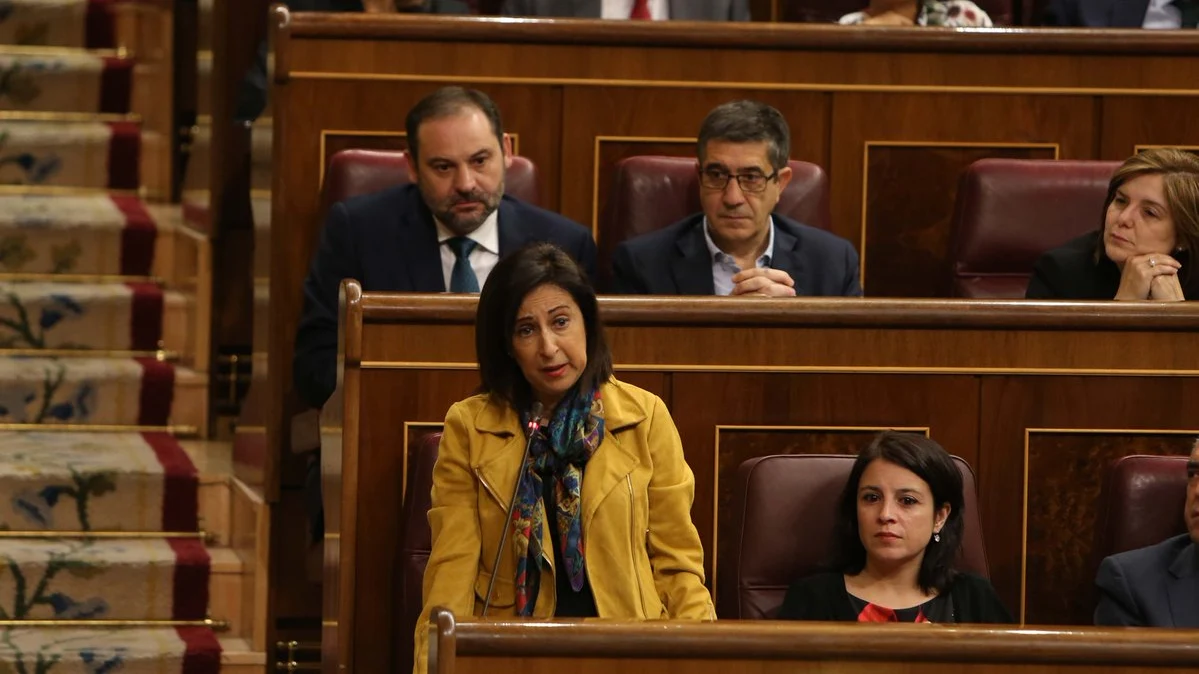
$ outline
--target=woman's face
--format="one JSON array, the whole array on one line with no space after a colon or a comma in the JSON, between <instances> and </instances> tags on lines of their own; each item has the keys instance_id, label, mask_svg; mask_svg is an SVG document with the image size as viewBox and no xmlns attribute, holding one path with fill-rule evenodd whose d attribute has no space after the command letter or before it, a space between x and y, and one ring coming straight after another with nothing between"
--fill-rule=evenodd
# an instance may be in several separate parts
<instances>
[{"instance_id":1,"label":"woman's face","mask_svg":"<svg viewBox=\"0 0 1199 674\"><path fill-rule=\"evenodd\" d=\"M512 354L536 397L546 408L546 412L552 410L559 400L579 379L587 364L587 346L584 319L578 306L570 294L560 287L547 284L539 286L528 293L518 308L512 340Z\"/></svg>"},{"instance_id":2,"label":"woman's face","mask_svg":"<svg viewBox=\"0 0 1199 674\"><path fill-rule=\"evenodd\" d=\"M1105 214L1104 243L1106 256L1122 268L1125 262L1133 257L1148 254L1170 254L1175 249L1176 241L1175 225L1168 207L1164 189L1163 178L1159 173L1138 176L1127 181L1118 188Z\"/></svg>"},{"instance_id":3,"label":"woman's face","mask_svg":"<svg viewBox=\"0 0 1199 674\"><path fill-rule=\"evenodd\" d=\"M946 504L936 508L930 486L921 478L907 469L883 459L876 459L867 466L860 479L857 496L857 512L859 535L867 554L867 565L892 567L910 562L920 563L934 533L939 533L949 514L950 506Z\"/></svg>"}]
</instances>

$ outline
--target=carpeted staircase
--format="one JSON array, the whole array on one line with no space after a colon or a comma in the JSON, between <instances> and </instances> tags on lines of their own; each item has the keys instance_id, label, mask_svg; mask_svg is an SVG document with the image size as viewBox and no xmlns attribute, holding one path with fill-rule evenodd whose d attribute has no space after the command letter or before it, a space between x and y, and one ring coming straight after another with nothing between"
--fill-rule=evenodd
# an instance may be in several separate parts
<instances>
[{"instance_id":1,"label":"carpeted staircase","mask_svg":"<svg viewBox=\"0 0 1199 674\"><path fill-rule=\"evenodd\" d=\"M169 3L137 0L0 0L0 674L155 673L209 674L263 671L264 657L250 648L243 557L229 547L234 516L229 445L201 439L208 425L206 239L185 223L181 208L161 202L169 180L162 107L169 98L169 50L152 40L169 32Z\"/></svg>"}]
</instances>

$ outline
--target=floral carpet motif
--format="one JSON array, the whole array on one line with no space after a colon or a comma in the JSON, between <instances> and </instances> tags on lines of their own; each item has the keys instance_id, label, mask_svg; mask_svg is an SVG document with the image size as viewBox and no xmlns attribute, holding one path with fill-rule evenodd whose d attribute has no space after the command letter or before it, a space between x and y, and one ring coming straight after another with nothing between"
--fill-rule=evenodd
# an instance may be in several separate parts
<instances>
[{"instance_id":1,"label":"floral carpet motif","mask_svg":"<svg viewBox=\"0 0 1199 674\"><path fill-rule=\"evenodd\" d=\"M191 531L198 530L197 471L177 440L165 433L71 433L30 431L6 435L0 446L0 510L0 529L22 531Z\"/></svg>"},{"instance_id":2,"label":"floral carpet motif","mask_svg":"<svg viewBox=\"0 0 1199 674\"><path fill-rule=\"evenodd\" d=\"M87 38L86 22L89 2L85 0L4 0L0 5L0 43L9 45L79 47L85 46ZM92 47L105 47L111 45L95 44Z\"/></svg>"},{"instance_id":3,"label":"floral carpet motif","mask_svg":"<svg viewBox=\"0 0 1199 674\"><path fill-rule=\"evenodd\" d=\"M30 283L0 283L0 349L140 350L153 351L158 347L163 319L163 291L153 284L116 284L94 285L38 282Z\"/></svg>"},{"instance_id":4,"label":"floral carpet motif","mask_svg":"<svg viewBox=\"0 0 1199 674\"><path fill-rule=\"evenodd\" d=\"M120 274L141 276L150 275L157 232L155 223L138 198L129 196L86 195L0 195L0 273L43 274Z\"/></svg>"},{"instance_id":5,"label":"floral carpet motif","mask_svg":"<svg viewBox=\"0 0 1199 674\"><path fill-rule=\"evenodd\" d=\"M132 149L137 155L140 142L136 124L131 122L82 122L3 120L0 124L0 184L7 185L74 187L101 189L134 189L138 183L138 161L136 156L124 161L109 161L117 153L123 157Z\"/></svg>"},{"instance_id":6,"label":"floral carpet motif","mask_svg":"<svg viewBox=\"0 0 1199 674\"><path fill-rule=\"evenodd\" d=\"M162 674L168 672L178 672L182 674L214 674L219 671L220 647L210 630L199 628L181 628L100 630L70 629L41 630L18 628L0 629L0 671L4 674Z\"/></svg>"},{"instance_id":7,"label":"floral carpet motif","mask_svg":"<svg viewBox=\"0 0 1199 674\"><path fill-rule=\"evenodd\" d=\"M58 52L52 53L13 51L0 51L0 109L14 111L127 113L132 77L132 62L124 59L98 56L87 52ZM109 94L102 96L102 88Z\"/></svg>"},{"instance_id":8,"label":"floral carpet motif","mask_svg":"<svg viewBox=\"0 0 1199 674\"><path fill-rule=\"evenodd\" d=\"M84 424L161 425L167 422L173 388L173 371L168 364L138 359L74 358L38 358L10 357L0 359L0 423L37 424ZM159 418L147 418L147 411L152 408Z\"/></svg>"}]
</instances>

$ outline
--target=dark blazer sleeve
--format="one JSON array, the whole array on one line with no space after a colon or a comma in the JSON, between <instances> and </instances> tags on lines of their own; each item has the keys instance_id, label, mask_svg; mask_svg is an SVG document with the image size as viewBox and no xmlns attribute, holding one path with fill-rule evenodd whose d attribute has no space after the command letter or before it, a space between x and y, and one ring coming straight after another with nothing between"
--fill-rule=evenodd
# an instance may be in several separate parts
<instances>
[{"instance_id":1,"label":"dark blazer sleeve","mask_svg":"<svg viewBox=\"0 0 1199 674\"><path fill-rule=\"evenodd\" d=\"M633 258L628 242L621 242L614 251L612 263L611 292L615 294L650 294L648 286Z\"/></svg>"},{"instance_id":2,"label":"dark blazer sleeve","mask_svg":"<svg viewBox=\"0 0 1199 674\"><path fill-rule=\"evenodd\" d=\"M1099 592L1099 599L1094 615L1094 621L1097 626L1145 626L1147 623L1134 598L1125 573L1117 558L1110 556L1103 560L1099 568L1095 582Z\"/></svg>"},{"instance_id":3,"label":"dark blazer sleeve","mask_svg":"<svg viewBox=\"0 0 1199 674\"><path fill-rule=\"evenodd\" d=\"M821 621L844 621L855 619L849 606L848 595L844 588L844 579L840 573L821 573L806 577L792 584L788 589L777 617L782 620Z\"/></svg>"},{"instance_id":4,"label":"dark blazer sleeve","mask_svg":"<svg viewBox=\"0 0 1199 674\"><path fill-rule=\"evenodd\" d=\"M1079 26L1083 23L1079 14L1078 0L1052 0L1045 9L1041 18L1044 24L1048 26L1070 27Z\"/></svg>"},{"instance_id":5,"label":"dark blazer sleeve","mask_svg":"<svg viewBox=\"0 0 1199 674\"><path fill-rule=\"evenodd\" d=\"M1070 282L1065 271L1052 251L1041 256L1034 265L1033 272L1025 295L1025 299L1061 299L1069 296L1065 289Z\"/></svg>"},{"instance_id":6,"label":"dark blazer sleeve","mask_svg":"<svg viewBox=\"0 0 1199 674\"><path fill-rule=\"evenodd\" d=\"M358 258L353 241L349 211L341 202L331 208L321 235L319 245L303 285L304 309L296 335L293 368L294 386L304 403L319 409L333 393L336 383L336 367L338 328L337 308L340 283L344 278L361 278L354 262Z\"/></svg>"},{"instance_id":7,"label":"dark blazer sleeve","mask_svg":"<svg viewBox=\"0 0 1199 674\"><path fill-rule=\"evenodd\" d=\"M863 295L863 291L860 285L860 268L859 257L852 245L847 244L845 254L845 262L846 274L841 295L849 297L859 297Z\"/></svg>"},{"instance_id":8,"label":"dark blazer sleeve","mask_svg":"<svg viewBox=\"0 0 1199 674\"><path fill-rule=\"evenodd\" d=\"M955 619L960 623L989 624L1011 624L1016 622L995 592L990 582L980 576L963 573L958 576L951 591L958 614Z\"/></svg>"}]
</instances>

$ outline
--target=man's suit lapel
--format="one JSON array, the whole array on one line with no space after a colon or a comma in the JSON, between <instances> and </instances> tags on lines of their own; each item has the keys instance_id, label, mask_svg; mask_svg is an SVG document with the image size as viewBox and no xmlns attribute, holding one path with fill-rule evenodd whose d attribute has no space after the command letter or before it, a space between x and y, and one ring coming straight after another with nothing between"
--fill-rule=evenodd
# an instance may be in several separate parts
<instances>
[{"instance_id":1,"label":"man's suit lapel","mask_svg":"<svg viewBox=\"0 0 1199 674\"><path fill-rule=\"evenodd\" d=\"M1169 568L1170 577L1167 582L1166 589L1174 628L1199 628L1199 561L1195 544L1190 544L1175 559Z\"/></svg>"},{"instance_id":2,"label":"man's suit lapel","mask_svg":"<svg viewBox=\"0 0 1199 674\"><path fill-rule=\"evenodd\" d=\"M1124 28L1139 28L1143 26L1149 3L1149 0L1112 0L1112 4L1109 9L1109 27Z\"/></svg>"},{"instance_id":3,"label":"man's suit lapel","mask_svg":"<svg viewBox=\"0 0 1199 674\"><path fill-rule=\"evenodd\" d=\"M771 267L785 272L794 280L796 296L804 296L812 294L812 289L807 286L808 273L803 258L799 253L799 240L783 226L780 225L779 216L774 215L775 229L774 250L770 265Z\"/></svg>"},{"instance_id":4,"label":"man's suit lapel","mask_svg":"<svg viewBox=\"0 0 1199 674\"><path fill-rule=\"evenodd\" d=\"M406 270L410 281L408 290L419 292L444 292L446 288L441 264L440 247L432 214L417 195L417 207L403 211L399 217L399 249L397 259L397 273Z\"/></svg>"},{"instance_id":5,"label":"man's suit lapel","mask_svg":"<svg viewBox=\"0 0 1199 674\"><path fill-rule=\"evenodd\" d=\"M705 243L702 229L703 221L702 216L698 222L684 231L676 241L676 255L671 258L671 272L678 295L715 295L715 289L712 274L712 263L711 254Z\"/></svg>"}]
</instances>

